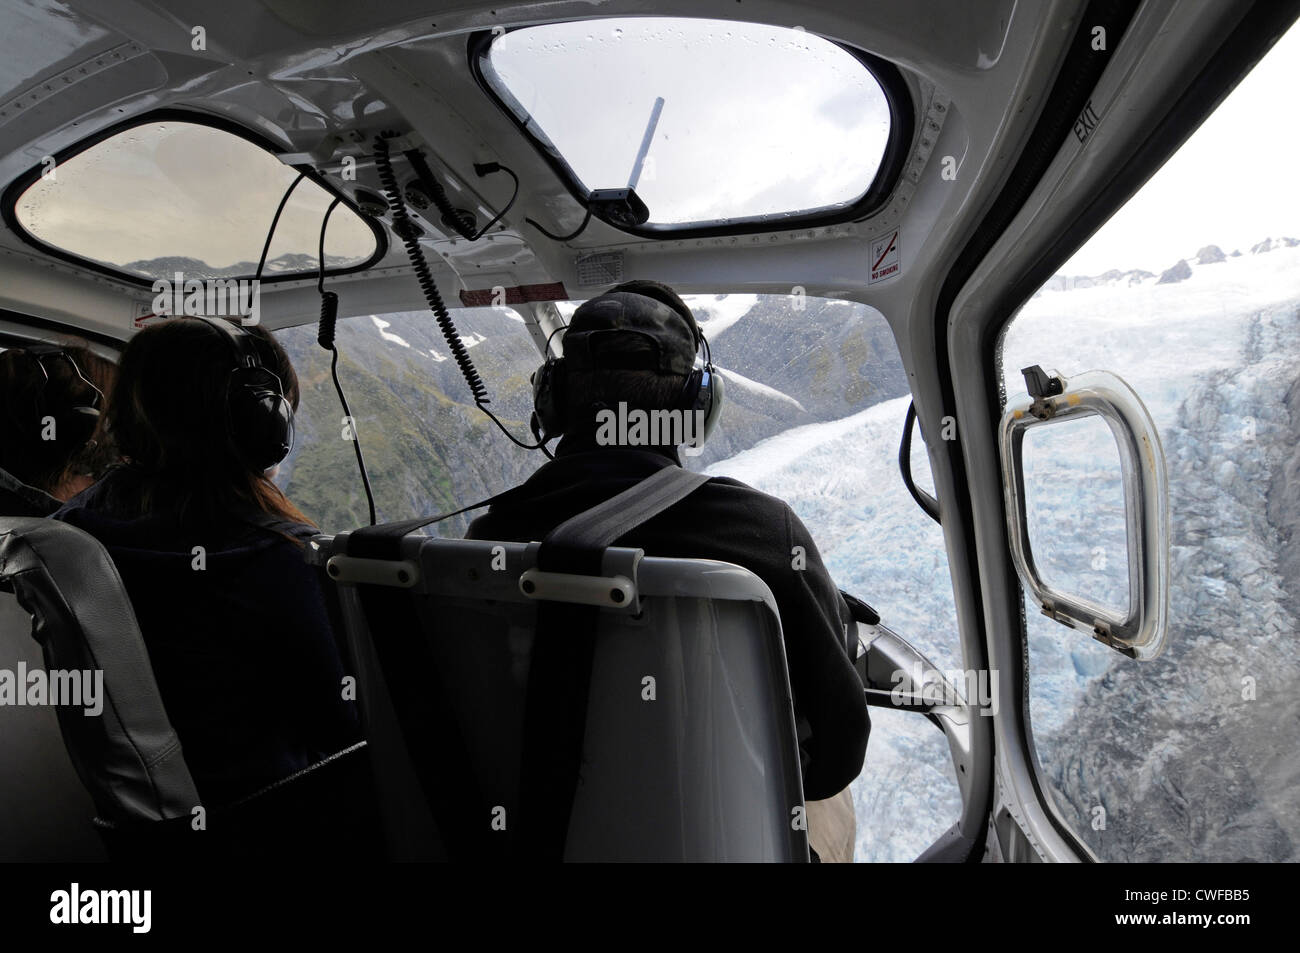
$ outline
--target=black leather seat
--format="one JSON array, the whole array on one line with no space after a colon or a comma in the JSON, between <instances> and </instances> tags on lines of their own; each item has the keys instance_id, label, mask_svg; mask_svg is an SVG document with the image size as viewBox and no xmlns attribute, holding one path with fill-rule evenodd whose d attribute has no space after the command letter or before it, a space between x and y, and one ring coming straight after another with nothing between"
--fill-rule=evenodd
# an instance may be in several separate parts
<instances>
[{"instance_id":1,"label":"black leather seat","mask_svg":"<svg viewBox=\"0 0 1300 953\"><path fill-rule=\"evenodd\" d=\"M200 799L182 754L180 742L165 712L135 616L110 557L98 541L75 527L49 519L0 517L0 590L11 593L30 619L30 636L39 645L46 671L89 672L102 679L101 713L87 716L82 707L62 706L56 709L67 752L103 823L130 827L189 818ZM13 639L12 626L24 617L8 607L6 638ZM29 796L40 797L39 787L31 787Z\"/></svg>"},{"instance_id":2,"label":"black leather seat","mask_svg":"<svg viewBox=\"0 0 1300 953\"><path fill-rule=\"evenodd\" d=\"M225 857L373 856L377 850L367 749L364 741L232 805L203 805L184 758L181 743L167 716L135 615L111 556L95 538L68 524L41 518L0 517L0 618L6 625L2 644L19 644L24 635L39 647L45 671L78 671L102 678L99 715L85 715L83 705L56 708L64 749L93 804L95 825L111 859ZM24 765L7 765L5 784L21 784L21 790L6 789L6 799L34 805L59 780L48 773L33 778ZM0 706L0 734L25 727ZM54 839L68 837L65 830L46 832ZM36 859L60 859L48 850Z\"/></svg>"},{"instance_id":3,"label":"black leather seat","mask_svg":"<svg viewBox=\"0 0 1300 953\"><path fill-rule=\"evenodd\" d=\"M104 847L93 826L94 805L80 781L65 750L55 710L47 706L0 706L0 847L0 862L83 862L104 860ZM32 619L11 593L0 593L0 673L17 673L46 667L39 646L31 637Z\"/></svg>"}]
</instances>

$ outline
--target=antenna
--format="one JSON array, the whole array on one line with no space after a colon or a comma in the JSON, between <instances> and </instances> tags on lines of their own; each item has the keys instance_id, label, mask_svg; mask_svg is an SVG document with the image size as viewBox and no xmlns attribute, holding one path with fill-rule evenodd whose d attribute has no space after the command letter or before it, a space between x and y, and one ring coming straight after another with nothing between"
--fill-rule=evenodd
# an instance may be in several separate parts
<instances>
[{"instance_id":1,"label":"antenna","mask_svg":"<svg viewBox=\"0 0 1300 953\"><path fill-rule=\"evenodd\" d=\"M630 189L635 189L640 177L643 165L649 149L665 102L664 97L657 97L654 103L642 141L634 162L627 186Z\"/></svg>"}]
</instances>

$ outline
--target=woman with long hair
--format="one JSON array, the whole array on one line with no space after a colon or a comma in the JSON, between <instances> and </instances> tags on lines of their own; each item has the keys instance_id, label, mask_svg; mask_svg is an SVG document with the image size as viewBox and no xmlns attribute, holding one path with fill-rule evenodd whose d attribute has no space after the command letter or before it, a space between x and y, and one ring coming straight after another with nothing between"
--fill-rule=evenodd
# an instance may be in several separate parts
<instances>
[{"instance_id":1,"label":"woman with long hair","mask_svg":"<svg viewBox=\"0 0 1300 953\"><path fill-rule=\"evenodd\" d=\"M283 348L262 328L218 324L216 319L174 318L138 331L123 352L105 420L123 462L55 515L103 541L116 563L135 610L164 703L204 804L230 804L353 744L360 737L355 709L345 690L343 668L316 571L304 563L303 545L315 529L269 478L268 471L292 444L292 410L298 402L298 380Z\"/></svg>"}]
</instances>

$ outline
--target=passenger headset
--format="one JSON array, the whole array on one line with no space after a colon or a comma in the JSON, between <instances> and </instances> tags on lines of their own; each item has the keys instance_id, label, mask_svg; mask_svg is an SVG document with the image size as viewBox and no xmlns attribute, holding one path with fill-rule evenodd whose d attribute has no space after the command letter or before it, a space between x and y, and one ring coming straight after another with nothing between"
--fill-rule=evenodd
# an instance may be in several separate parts
<instances>
[{"instance_id":1,"label":"passenger headset","mask_svg":"<svg viewBox=\"0 0 1300 953\"><path fill-rule=\"evenodd\" d=\"M47 417L54 417L56 424L72 430L73 443L79 447L89 442L100 417L100 411L104 403L104 396L98 387L87 378L72 356L64 349L56 345L34 344L24 348L25 353L33 359L42 373L44 378L36 397L37 422L41 422ZM64 359L71 367L76 375L93 393L89 404L79 403L69 408L69 415L65 417L51 414L44 394L50 383L50 371L45 362L50 359Z\"/></svg>"},{"instance_id":2,"label":"passenger headset","mask_svg":"<svg viewBox=\"0 0 1300 953\"><path fill-rule=\"evenodd\" d=\"M563 357L550 356L550 341L548 337L546 362L533 374L534 410L531 424L534 434L544 441L562 435L566 430L567 370ZM694 367L688 376L676 404L672 409L702 413L703 432L691 446L697 448L703 445L714 428L720 415L723 402L722 379L713 366L708 342L696 324L692 328L697 350L702 344L704 349L703 367ZM678 311L656 298L649 298L686 321ZM554 330L551 335L568 328L564 325Z\"/></svg>"},{"instance_id":3,"label":"passenger headset","mask_svg":"<svg viewBox=\"0 0 1300 953\"><path fill-rule=\"evenodd\" d=\"M279 376L263 365L257 349L258 339L242 326L221 318L201 318L231 345L236 359L228 380L226 395L226 429L230 443L243 461L259 471L265 471L282 461L292 449L295 437L294 412Z\"/></svg>"}]
</instances>

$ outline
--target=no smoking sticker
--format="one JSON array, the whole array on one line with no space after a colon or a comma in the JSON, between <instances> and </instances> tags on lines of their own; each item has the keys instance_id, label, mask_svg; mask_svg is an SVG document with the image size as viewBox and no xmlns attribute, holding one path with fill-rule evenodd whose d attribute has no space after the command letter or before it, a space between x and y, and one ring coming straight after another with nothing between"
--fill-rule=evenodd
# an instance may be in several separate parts
<instances>
[{"instance_id":1,"label":"no smoking sticker","mask_svg":"<svg viewBox=\"0 0 1300 953\"><path fill-rule=\"evenodd\" d=\"M869 283L873 283L898 274L900 269L899 258L899 231L895 231L871 243L871 267L869 277Z\"/></svg>"}]
</instances>

